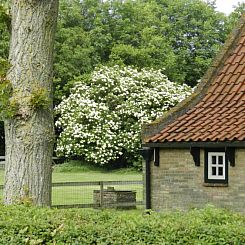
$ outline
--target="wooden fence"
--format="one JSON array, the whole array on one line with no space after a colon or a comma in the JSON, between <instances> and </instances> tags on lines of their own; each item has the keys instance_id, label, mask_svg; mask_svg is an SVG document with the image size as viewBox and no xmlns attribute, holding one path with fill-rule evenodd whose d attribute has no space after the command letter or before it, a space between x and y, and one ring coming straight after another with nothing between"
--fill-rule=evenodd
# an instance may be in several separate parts
<instances>
[{"instance_id":1,"label":"wooden fence","mask_svg":"<svg viewBox=\"0 0 245 245\"><path fill-rule=\"evenodd\" d=\"M0 170L1 168L4 169L5 165L5 156L0 156Z\"/></svg>"},{"instance_id":2,"label":"wooden fence","mask_svg":"<svg viewBox=\"0 0 245 245\"><path fill-rule=\"evenodd\" d=\"M5 166L5 156L0 156L0 168L4 168ZM55 162L59 160L60 159L61 159L63 158L53 157L52 158L53 162Z\"/></svg>"},{"instance_id":3,"label":"wooden fence","mask_svg":"<svg viewBox=\"0 0 245 245\"><path fill-rule=\"evenodd\" d=\"M143 207L143 181L93 181L91 182L72 182L56 183L52 183L52 207L59 208L74 208L72 207L81 208L124 208L126 209ZM0 185L0 195L2 200L2 195L3 185Z\"/></svg>"}]
</instances>

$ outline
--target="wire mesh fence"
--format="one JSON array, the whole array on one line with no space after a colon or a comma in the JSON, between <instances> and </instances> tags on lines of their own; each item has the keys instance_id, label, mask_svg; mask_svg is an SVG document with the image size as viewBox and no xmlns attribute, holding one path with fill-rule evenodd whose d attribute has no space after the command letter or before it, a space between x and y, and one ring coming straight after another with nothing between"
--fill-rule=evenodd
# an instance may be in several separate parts
<instances>
[{"instance_id":1,"label":"wire mesh fence","mask_svg":"<svg viewBox=\"0 0 245 245\"><path fill-rule=\"evenodd\" d=\"M63 208L79 207L84 208L92 207L95 208L118 208L122 209L137 208L143 207L143 181L94 181L90 182L72 182L52 183L52 207ZM0 199L2 202L3 192L3 187L1 184L0 189Z\"/></svg>"},{"instance_id":2,"label":"wire mesh fence","mask_svg":"<svg viewBox=\"0 0 245 245\"><path fill-rule=\"evenodd\" d=\"M0 156L0 171L2 168L2 171L5 167L5 156Z\"/></svg>"},{"instance_id":3,"label":"wire mesh fence","mask_svg":"<svg viewBox=\"0 0 245 245\"><path fill-rule=\"evenodd\" d=\"M94 181L92 182L75 182L57 183L53 183L52 192L52 206L57 207L100 207L104 208L108 207L119 208L135 207L143 204L143 185L142 181Z\"/></svg>"},{"instance_id":4,"label":"wire mesh fence","mask_svg":"<svg viewBox=\"0 0 245 245\"><path fill-rule=\"evenodd\" d=\"M3 185L0 185L0 203L2 203L3 199Z\"/></svg>"}]
</instances>

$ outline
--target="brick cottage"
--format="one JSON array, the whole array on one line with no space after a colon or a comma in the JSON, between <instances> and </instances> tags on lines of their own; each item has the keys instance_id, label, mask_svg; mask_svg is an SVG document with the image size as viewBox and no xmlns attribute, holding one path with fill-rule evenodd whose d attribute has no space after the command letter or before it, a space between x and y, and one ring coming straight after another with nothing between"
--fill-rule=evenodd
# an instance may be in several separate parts
<instances>
[{"instance_id":1,"label":"brick cottage","mask_svg":"<svg viewBox=\"0 0 245 245\"><path fill-rule=\"evenodd\" d=\"M195 91L191 96L174 108L162 118L143 126L142 137L143 155L146 161L145 175L146 199L146 206L155 210L165 210L178 209L185 210L195 207L203 207L207 204L212 204L218 207L224 207L245 213L245 17L243 17L228 39L221 51Z\"/></svg>"}]
</instances>

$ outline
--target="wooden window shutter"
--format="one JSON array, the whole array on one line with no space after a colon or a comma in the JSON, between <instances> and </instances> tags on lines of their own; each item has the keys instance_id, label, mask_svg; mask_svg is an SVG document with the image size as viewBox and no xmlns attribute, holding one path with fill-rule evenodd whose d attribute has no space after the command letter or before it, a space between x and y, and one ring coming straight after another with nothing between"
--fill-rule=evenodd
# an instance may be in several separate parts
<instances>
[{"instance_id":1,"label":"wooden window shutter","mask_svg":"<svg viewBox=\"0 0 245 245\"><path fill-rule=\"evenodd\" d=\"M157 148L154 148L154 166L159 166L160 161L159 152L159 148L155 147Z\"/></svg>"},{"instance_id":2,"label":"wooden window shutter","mask_svg":"<svg viewBox=\"0 0 245 245\"><path fill-rule=\"evenodd\" d=\"M191 147L190 152L192 156L195 163L195 166L200 166L200 148L198 147Z\"/></svg>"},{"instance_id":3,"label":"wooden window shutter","mask_svg":"<svg viewBox=\"0 0 245 245\"><path fill-rule=\"evenodd\" d=\"M227 147L226 150L226 156L229 162L230 162L230 166L234 167L235 165L235 148L233 147Z\"/></svg>"}]
</instances>

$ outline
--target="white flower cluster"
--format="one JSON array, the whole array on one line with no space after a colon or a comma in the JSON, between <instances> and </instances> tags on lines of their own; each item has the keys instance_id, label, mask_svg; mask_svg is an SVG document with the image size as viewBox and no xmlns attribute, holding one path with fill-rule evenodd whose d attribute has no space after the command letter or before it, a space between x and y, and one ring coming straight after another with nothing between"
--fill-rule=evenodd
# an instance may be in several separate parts
<instances>
[{"instance_id":1,"label":"white flower cluster","mask_svg":"<svg viewBox=\"0 0 245 245\"><path fill-rule=\"evenodd\" d=\"M55 110L59 117L55 125L63 130L58 138L56 151L58 155L70 156L74 155L79 156L83 156L86 161L93 162L101 165L106 164L115 160L121 155L125 153L130 154L136 154L140 146L140 133L142 123L151 121L162 115L164 112L191 93L191 88L186 85L180 85L170 82L166 76L159 70L148 69L144 69L140 71L130 67L123 67L116 66L112 67L103 67L94 71L90 81L82 81L76 84L72 90L71 95L60 103Z\"/></svg>"}]
</instances>

